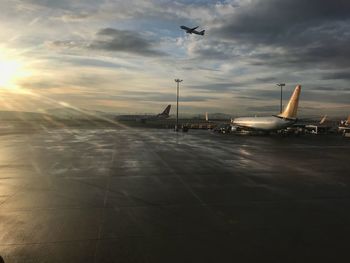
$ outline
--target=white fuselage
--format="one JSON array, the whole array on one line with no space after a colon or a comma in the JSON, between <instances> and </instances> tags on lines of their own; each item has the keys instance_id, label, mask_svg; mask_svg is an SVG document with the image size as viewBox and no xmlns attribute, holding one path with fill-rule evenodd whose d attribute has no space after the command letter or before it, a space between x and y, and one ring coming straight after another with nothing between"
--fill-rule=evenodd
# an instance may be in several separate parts
<instances>
[{"instance_id":1,"label":"white fuselage","mask_svg":"<svg viewBox=\"0 0 350 263\"><path fill-rule=\"evenodd\" d=\"M233 124L244 129L255 130L268 131L279 130L287 127L292 125L297 120L291 119L287 119L274 116L270 116L272 117L246 117L238 118L234 119Z\"/></svg>"}]
</instances>

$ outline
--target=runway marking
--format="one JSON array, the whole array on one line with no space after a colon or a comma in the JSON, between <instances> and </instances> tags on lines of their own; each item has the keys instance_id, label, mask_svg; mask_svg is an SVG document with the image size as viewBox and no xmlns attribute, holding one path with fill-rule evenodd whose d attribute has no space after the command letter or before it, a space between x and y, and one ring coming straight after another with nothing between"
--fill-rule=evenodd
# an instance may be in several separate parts
<instances>
[{"instance_id":1,"label":"runway marking","mask_svg":"<svg viewBox=\"0 0 350 263\"><path fill-rule=\"evenodd\" d=\"M100 242L101 241L110 241L125 240L125 235L119 237L95 238L77 239L70 239L54 241L40 242L34 242L18 243L0 244L0 247L11 246L20 246L41 245L47 245L54 244L71 243L82 242L97 241L96 243ZM199 232L179 233L172 233L167 235L167 237L183 237L194 236L205 234L214 234L216 237L218 234L221 236L223 235L228 236L221 232L215 231L197 231ZM126 238L131 239L148 238L146 239L156 238L160 238L165 237L161 234L153 234L149 235L143 234L141 235L130 235L126 237ZM96 258L96 253L95 256Z\"/></svg>"},{"instance_id":2,"label":"runway marking","mask_svg":"<svg viewBox=\"0 0 350 263\"><path fill-rule=\"evenodd\" d=\"M106 182L106 188L103 202L103 206L101 218L100 223L99 221L98 238L95 247L94 258L94 262L96 263L97 261L97 254L99 242L100 238L101 238L103 226L105 222L106 206L110 189L110 182L112 175L112 169L116 154L117 149L116 146L116 139L114 139L113 142L113 149L111 158L109 171Z\"/></svg>"}]
</instances>

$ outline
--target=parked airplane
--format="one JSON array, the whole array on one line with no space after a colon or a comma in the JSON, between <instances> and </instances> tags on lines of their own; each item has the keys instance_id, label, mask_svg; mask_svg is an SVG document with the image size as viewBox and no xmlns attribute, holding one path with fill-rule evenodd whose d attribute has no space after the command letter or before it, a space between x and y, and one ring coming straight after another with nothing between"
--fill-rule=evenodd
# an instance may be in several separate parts
<instances>
[{"instance_id":1,"label":"parked airplane","mask_svg":"<svg viewBox=\"0 0 350 263\"><path fill-rule=\"evenodd\" d=\"M342 120L340 123L341 126L350 126L350 114L347 119L348 120Z\"/></svg>"},{"instance_id":2,"label":"parked airplane","mask_svg":"<svg viewBox=\"0 0 350 263\"><path fill-rule=\"evenodd\" d=\"M192 33L194 34L201 35L203 36L205 32L205 30L199 31L195 30L199 27L198 26L193 28L191 28L184 26L179 27L187 32L186 33L192 34Z\"/></svg>"},{"instance_id":3,"label":"parked airplane","mask_svg":"<svg viewBox=\"0 0 350 263\"><path fill-rule=\"evenodd\" d=\"M301 92L301 86L297 85L285 109L282 113L278 115L274 115L270 117L250 117L236 118L233 120L233 124L238 127L244 130L251 130L270 131L279 130L287 127L293 125L296 121L297 112L300 92Z\"/></svg>"},{"instance_id":4,"label":"parked airplane","mask_svg":"<svg viewBox=\"0 0 350 263\"><path fill-rule=\"evenodd\" d=\"M340 126L339 124L338 130L341 131L341 132L350 130L350 114L347 119L348 120L341 120L340 122Z\"/></svg>"},{"instance_id":5,"label":"parked airplane","mask_svg":"<svg viewBox=\"0 0 350 263\"><path fill-rule=\"evenodd\" d=\"M336 127L335 122L327 119L327 115L324 115L320 121L310 120L304 119L306 120L298 120L298 124L299 123L299 121L301 126L304 122L304 128L305 132L313 134L324 134L335 133L336 131Z\"/></svg>"},{"instance_id":6,"label":"parked airplane","mask_svg":"<svg viewBox=\"0 0 350 263\"><path fill-rule=\"evenodd\" d=\"M156 115L122 115L116 116L116 118L114 119L121 121L139 121L144 122L154 120L159 120L169 118L170 108L171 110L171 105L169 104L164 110L163 112Z\"/></svg>"}]
</instances>

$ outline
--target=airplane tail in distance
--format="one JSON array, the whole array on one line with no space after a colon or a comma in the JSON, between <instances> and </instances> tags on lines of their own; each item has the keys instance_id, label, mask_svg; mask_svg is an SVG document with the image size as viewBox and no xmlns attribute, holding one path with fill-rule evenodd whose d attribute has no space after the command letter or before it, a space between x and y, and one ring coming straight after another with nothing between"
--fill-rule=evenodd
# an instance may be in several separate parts
<instances>
[{"instance_id":1,"label":"airplane tail in distance","mask_svg":"<svg viewBox=\"0 0 350 263\"><path fill-rule=\"evenodd\" d=\"M320 120L319 124L321 124L325 123L326 119L327 119L327 115L323 115L325 116Z\"/></svg>"},{"instance_id":2,"label":"airplane tail in distance","mask_svg":"<svg viewBox=\"0 0 350 263\"><path fill-rule=\"evenodd\" d=\"M164 110L161 114L162 115L170 116L169 115L171 107L170 103Z\"/></svg>"},{"instance_id":3,"label":"airplane tail in distance","mask_svg":"<svg viewBox=\"0 0 350 263\"><path fill-rule=\"evenodd\" d=\"M279 117L286 118L296 118L297 114L298 105L299 101L299 98L301 90L301 85L297 85L286 107L282 113L278 115Z\"/></svg>"},{"instance_id":4,"label":"airplane tail in distance","mask_svg":"<svg viewBox=\"0 0 350 263\"><path fill-rule=\"evenodd\" d=\"M203 30L198 33L200 35L204 35L205 34L205 30Z\"/></svg>"},{"instance_id":5,"label":"airplane tail in distance","mask_svg":"<svg viewBox=\"0 0 350 263\"><path fill-rule=\"evenodd\" d=\"M347 123L350 124L350 114L347 119Z\"/></svg>"}]
</instances>

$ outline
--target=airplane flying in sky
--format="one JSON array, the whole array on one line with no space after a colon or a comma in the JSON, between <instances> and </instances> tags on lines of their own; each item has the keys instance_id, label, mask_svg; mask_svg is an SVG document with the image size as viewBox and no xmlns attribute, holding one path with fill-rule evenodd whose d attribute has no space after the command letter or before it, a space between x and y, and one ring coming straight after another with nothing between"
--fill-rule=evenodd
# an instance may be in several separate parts
<instances>
[{"instance_id":1,"label":"airplane flying in sky","mask_svg":"<svg viewBox=\"0 0 350 263\"><path fill-rule=\"evenodd\" d=\"M170 108L171 110L171 105L169 104L164 110L163 112L156 115L120 115L115 117L116 120L127 121L139 121L143 122L150 121L159 120L169 118Z\"/></svg>"},{"instance_id":2,"label":"airplane flying in sky","mask_svg":"<svg viewBox=\"0 0 350 263\"><path fill-rule=\"evenodd\" d=\"M301 90L301 85L297 85L286 107L283 112L278 115L274 115L269 117L249 117L235 118L232 123L237 127L238 127L244 130L251 130L266 131L266 132L270 131L279 130L287 127L293 125L296 121L299 98Z\"/></svg>"},{"instance_id":3,"label":"airplane flying in sky","mask_svg":"<svg viewBox=\"0 0 350 263\"><path fill-rule=\"evenodd\" d=\"M199 27L198 26L193 28L190 28L186 26L181 26L180 28L186 31L186 33L192 34L192 33L194 34L201 35L203 36L205 32L205 30L199 31L195 30Z\"/></svg>"}]
</instances>

